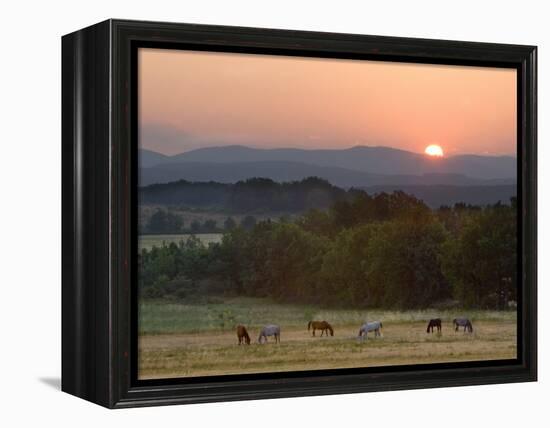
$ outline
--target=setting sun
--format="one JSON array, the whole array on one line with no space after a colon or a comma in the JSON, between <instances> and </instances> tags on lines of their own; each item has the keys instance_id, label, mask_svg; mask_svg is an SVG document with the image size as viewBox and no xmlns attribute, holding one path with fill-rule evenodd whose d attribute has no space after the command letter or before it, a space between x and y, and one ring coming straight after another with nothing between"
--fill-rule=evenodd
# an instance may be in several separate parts
<instances>
[{"instance_id":1,"label":"setting sun","mask_svg":"<svg viewBox=\"0 0 550 428\"><path fill-rule=\"evenodd\" d=\"M443 155L443 149L438 145L433 144L428 146L425 149L425 154L435 157L442 157Z\"/></svg>"}]
</instances>

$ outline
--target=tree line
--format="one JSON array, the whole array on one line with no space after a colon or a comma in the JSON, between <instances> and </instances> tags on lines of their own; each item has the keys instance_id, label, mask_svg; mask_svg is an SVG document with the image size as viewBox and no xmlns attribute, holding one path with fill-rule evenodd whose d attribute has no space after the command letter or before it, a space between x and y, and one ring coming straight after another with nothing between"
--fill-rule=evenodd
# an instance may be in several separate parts
<instances>
[{"instance_id":1,"label":"tree line","mask_svg":"<svg viewBox=\"0 0 550 428\"><path fill-rule=\"evenodd\" d=\"M331 184L326 180L315 177L310 177L299 181L285 182L280 183L266 178L252 178L232 184L212 182L191 182L184 180L169 183L148 185L139 189L139 204L145 204L179 206L191 206L197 208L222 209L229 212L247 213L254 212L285 212L289 213L302 212L315 208L320 209L326 209L336 201L347 198L347 192Z\"/></svg>"},{"instance_id":2,"label":"tree line","mask_svg":"<svg viewBox=\"0 0 550 428\"><path fill-rule=\"evenodd\" d=\"M142 251L139 257L139 277L140 291L144 297L186 297L205 290L247 296L268 297L280 302L307 303L338 307L427 308L453 300L466 307L504 309L508 301L516 299L516 280L517 208L515 198L509 206L501 203L483 207L461 204L432 210L421 201L402 192L383 193L372 196L360 191L349 191L352 197L336 201L326 210L313 209L292 221L262 221L247 229L239 225L224 232L221 242L205 246L197 239Z\"/></svg>"},{"instance_id":3,"label":"tree line","mask_svg":"<svg viewBox=\"0 0 550 428\"><path fill-rule=\"evenodd\" d=\"M248 230L254 227L257 222L256 217L251 215L245 216L239 222L231 216L227 217L223 222L219 223L213 219L207 219L202 222L196 219L187 224L180 215L164 209L159 208L155 211L144 225L140 225L140 233L145 234L187 234L210 233L221 233L232 229L239 226Z\"/></svg>"}]
</instances>

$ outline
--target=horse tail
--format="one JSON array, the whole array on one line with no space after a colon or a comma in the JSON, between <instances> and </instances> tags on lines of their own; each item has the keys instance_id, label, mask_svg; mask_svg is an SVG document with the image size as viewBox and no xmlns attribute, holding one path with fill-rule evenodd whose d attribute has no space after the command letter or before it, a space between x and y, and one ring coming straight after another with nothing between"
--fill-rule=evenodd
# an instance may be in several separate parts
<instances>
[{"instance_id":1,"label":"horse tail","mask_svg":"<svg viewBox=\"0 0 550 428\"><path fill-rule=\"evenodd\" d=\"M308 330L309 332L312 324L312 321L311 320L308 324Z\"/></svg>"},{"instance_id":2,"label":"horse tail","mask_svg":"<svg viewBox=\"0 0 550 428\"><path fill-rule=\"evenodd\" d=\"M381 321L380 324L380 328L384 327L383 326Z\"/></svg>"},{"instance_id":3,"label":"horse tail","mask_svg":"<svg viewBox=\"0 0 550 428\"><path fill-rule=\"evenodd\" d=\"M426 332L429 333L430 331L431 322L430 322L427 327L427 328Z\"/></svg>"}]
</instances>

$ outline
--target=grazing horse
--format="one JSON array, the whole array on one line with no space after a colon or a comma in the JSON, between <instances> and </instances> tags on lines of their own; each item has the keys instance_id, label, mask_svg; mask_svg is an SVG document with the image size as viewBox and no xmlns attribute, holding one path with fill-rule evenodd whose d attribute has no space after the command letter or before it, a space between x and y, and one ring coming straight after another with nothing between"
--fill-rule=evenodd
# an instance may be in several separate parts
<instances>
[{"instance_id":1,"label":"grazing horse","mask_svg":"<svg viewBox=\"0 0 550 428\"><path fill-rule=\"evenodd\" d=\"M270 336L274 336L275 340L276 343L280 343L280 326L276 325L265 325L260 332L259 338L258 339L258 343L262 344L262 337L267 344L267 337Z\"/></svg>"},{"instance_id":2,"label":"grazing horse","mask_svg":"<svg viewBox=\"0 0 550 428\"><path fill-rule=\"evenodd\" d=\"M455 332L458 331L459 326L460 327L464 327L464 331L465 333L467 329L471 334L473 331L473 327L470 321L466 318L457 318L453 320L453 324L455 327Z\"/></svg>"},{"instance_id":3,"label":"grazing horse","mask_svg":"<svg viewBox=\"0 0 550 428\"><path fill-rule=\"evenodd\" d=\"M245 326L241 325L238 325L237 328L238 343L239 345L244 344L250 345L250 337Z\"/></svg>"},{"instance_id":4,"label":"grazing horse","mask_svg":"<svg viewBox=\"0 0 550 428\"><path fill-rule=\"evenodd\" d=\"M310 321L308 324L308 331L313 328L312 336L315 336L315 332L317 329L321 330L321 335L322 337L324 332L328 337L328 331L332 337L334 335L334 331L332 327L328 322L324 321Z\"/></svg>"},{"instance_id":5,"label":"grazing horse","mask_svg":"<svg viewBox=\"0 0 550 428\"><path fill-rule=\"evenodd\" d=\"M361 326L358 337L364 339L368 339L368 332L373 331L375 332L375 337L380 336L382 336L381 332L382 324L380 321L373 321L375 322L366 323Z\"/></svg>"},{"instance_id":6,"label":"grazing horse","mask_svg":"<svg viewBox=\"0 0 550 428\"><path fill-rule=\"evenodd\" d=\"M441 333L442 327L442 323L440 318L435 318L437 319L431 319L428 324L427 331L427 333L433 333L434 327L437 328L437 332L440 333Z\"/></svg>"}]
</instances>

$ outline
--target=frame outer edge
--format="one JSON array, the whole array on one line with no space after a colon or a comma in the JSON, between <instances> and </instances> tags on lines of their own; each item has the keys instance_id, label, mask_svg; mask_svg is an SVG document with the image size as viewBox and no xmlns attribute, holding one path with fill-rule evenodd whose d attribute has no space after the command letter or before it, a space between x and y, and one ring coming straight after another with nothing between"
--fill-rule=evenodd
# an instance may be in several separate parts
<instances>
[{"instance_id":1,"label":"frame outer edge","mask_svg":"<svg viewBox=\"0 0 550 428\"><path fill-rule=\"evenodd\" d=\"M64 367L70 372L63 375L63 390L107 407L116 408L157 405L320 395L359 392L516 382L536 380L536 47L415 39L231 27L110 20L65 37L76 39L83 33L97 32L93 50L100 59L98 66L74 76L76 83L92 78L92 90L80 95L74 93L75 105L63 103L63 153L75 153L74 140L67 137L66 129L78 130L80 126L72 124L66 110L77 111L76 104L91 107L99 117L84 115L85 125L95 129L97 133L86 134L87 144L95 144L93 160L85 157L83 163L92 169L95 199L86 189L85 200L93 199L93 217L101 220L90 229L92 238L100 237L100 244L89 236L85 238L84 250L76 251L81 257L88 250L94 254L93 271L76 264L69 253L71 243L78 244L78 228L72 222L91 220L92 215L75 211L77 197L68 193L77 178L87 178L77 163L70 164L70 174L66 170L70 162L63 162L64 197L63 202L63 293L81 302L81 308L63 304L63 321L74 322L75 326L63 330ZM169 30L171 40L184 41L192 32L197 44L206 43L210 33L223 34L229 46L242 44L243 37L258 39L257 48L282 45L282 49L291 49L288 41L292 36L307 37L309 46L315 46L325 40L337 41L338 46L348 44L353 52L359 42L371 45L380 43L386 46L381 55L408 55L429 60L448 54L450 48L457 49L456 59L480 58L487 53L506 62L524 65L525 98L528 105L523 105L527 164L533 169L523 169L527 215L525 219L531 225L526 229L524 254L528 254L524 268L530 286L523 303L532 313L524 313L524 326L529 327L521 345L530 347L523 364L492 372L474 368L461 373L451 369L448 376L420 371L411 377L406 374L360 376L361 382L341 381L330 386L320 377L313 377L311 381L297 384L285 379L263 381L259 384L206 385L180 389L172 387L134 388L129 381L128 337L129 320L128 316L129 276L127 262L129 242L126 205L129 199L130 156L126 151L130 134L128 121L129 101L126 49L131 40L149 39L166 40L165 30ZM95 293L92 301L75 296L75 291L70 282L78 275L70 269L74 266L82 275L75 287L83 293ZM93 351L91 357L79 350L74 363L66 361L66 350L80 347ZM99 195L101 189L108 194L107 204ZM74 232L74 240L66 239L66 231ZM79 341L74 338L77 331L87 339ZM63 89L69 87L64 74ZM79 379L80 388L76 393L74 387ZM424 372L428 377L421 381Z\"/></svg>"},{"instance_id":2,"label":"frame outer edge","mask_svg":"<svg viewBox=\"0 0 550 428\"><path fill-rule=\"evenodd\" d=\"M109 276L109 253L108 249L109 235L109 123L110 102L108 88L110 84L109 67L109 42L108 23L104 22L62 37L62 68L63 72L62 93L62 264L62 387L63 391L103 406L112 406L110 391L112 380L109 371L110 349Z\"/></svg>"},{"instance_id":3,"label":"frame outer edge","mask_svg":"<svg viewBox=\"0 0 550 428\"><path fill-rule=\"evenodd\" d=\"M538 164L537 166L538 137L538 49L535 45L530 50L528 57L528 85L526 89L528 103L526 107L527 119L525 127L528 134L527 143L528 154L525 166L525 176L529 178L525 189L528 193L527 208L528 214L525 218L525 225L529 228L530 232L527 237L527 252L530 256L527 261L526 266L527 275L525 287L530 293L526 318L529 322L529 339L527 346L530 351L530 357L527 368L532 381L538 381L538 319L537 289L538 285L537 264L538 247L537 232L538 228L537 223L538 191L537 184Z\"/></svg>"}]
</instances>

